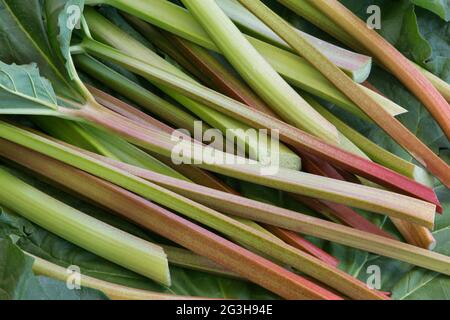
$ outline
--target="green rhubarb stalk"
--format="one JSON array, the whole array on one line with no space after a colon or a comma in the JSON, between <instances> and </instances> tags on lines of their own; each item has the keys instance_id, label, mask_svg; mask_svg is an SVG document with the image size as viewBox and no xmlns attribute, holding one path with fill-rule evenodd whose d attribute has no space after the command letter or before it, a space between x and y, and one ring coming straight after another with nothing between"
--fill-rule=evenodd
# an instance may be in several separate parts
<instances>
[{"instance_id":1,"label":"green rhubarb stalk","mask_svg":"<svg viewBox=\"0 0 450 320\"><path fill-rule=\"evenodd\" d=\"M150 41L152 41L155 45L168 54L179 64L188 70L194 69L202 74L198 78L202 80L203 84L207 85L227 95L252 107L270 114L275 115L271 109L242 81L236 78L232 72L220 63L208 50L182 38L178 37L163 30L159 31L151 25L135 17L125 14L125 18L143 35ZM155 33L159 34L161 38L154 36ZM153 40L157 38L157 41Z\"/></svg>"},{"instance_id":2,"label":"green rhubarb stalk","mask_svg":"<svg viewBox=\"0 0 450 320\"><path fill-rule=\"evenodd\" d=\"M185 70L196 79L201 81L203 83L207 83L208 79L203 73L192 65L189 58L179 51L173 46L169 40L172 35L171 34L149 24L144 21L126 13L122 13L122 15L128 23L142 35L146 39L153 45L163 53L167 54L173 59Z\"/></svg>"},{"instance_id":3,"label":"green rhubarb stalk","mask_svg":"<svg viewBox=\"0 0 450 320\"><path fill-rule=\"evenodd\" d=\"M144 178L217 210L228 212L234 215L244 217L270 225L276 226L345 245L409 263L442 273L450 274L450 257L412 246L392 239L351 228L319 219L293 211L281 208L262 202L256 201L232 194L223 192L165 176L97 155L92 154L83 150L84 154L140 177ZM22 152L10 152L16 159L27 150L21 148ZM33 157L23 157L28 159Z\"/></svg>"},{"instance_id":4,"label":"green rhubarb stalk","mask_svg":"<svg viewBox=\"0 0 450 320\"><path fill-rule=\"evenodd\" d=\"M9 191L0 193L0 203L42 227L71 242L106 259L165 285L171 284L167 258L162 248L149 242L133 236L89 216L51 197L14 176L4 168L0 168L0 184ZM52 171L51 166L41 170L43 175L47 171Z\"/></svg>"},{"instance_id":5,"label":"green rhubarb stalk","mask_svg":"<svg viewBox=\"0 0 450 320\"><path fill-rule=\"evenodd\" d=\"M135 58L168 71L189 82L195 83L197 82L179 69L162 58L154 52L139 42L131 37L94 10L87 8L85 11L85 16L93 35L104 42ZM249 156L261 160L265 154L265 150L270 151L270 143L265 145L263 140L257 139L245 133L252 127L246 125L189 98L165 86L160 86L161 89L206 122L226 134L228 129L234 129L238 144L245 146ZM300 169L301 159L285 146L280 146L280 165L289 168L296 170Z\"/></svg>"},{"instance_id":6,"label":"green rhubarb stalk","mask_svg":"<svg viewBox=\"0 0 450 320\"><path fill-rule=\"evenodd\" d=\"M148 90L142 87L91 57L86 55L75 55L74 60L77 67L88 74L106 85L125 97L132 100L150 112L178 128L184 128L193 133L194 131L194 124L198 119L174 105L159 97ZM209 128L205 123L205 129Z\"/></svg>"},{"instance_id":7,"label":"green rhubarb stalk","mask_svg":"<svg viewBox=\"0 0 450 320\"><path fill-rule=\"evenodd\" d=\"M80 276L81 286L98 290L102 292L111 299L116 300L204 300L205 298L196 297L180 296L165 294L138 289L133 288L117 284L81 274ZM66 282L69 279L70 275L67 271L67 269L43 259L32 255L30 255L34 260L32 268L33 272L37 275L49 277L57 280Z\"/></svg>"},{"instance_id":8,"label":"green rhubarb stalk","mask_svg":"<svg viewBox=\"0 0 450 320\"><path fill-rule=\"evenodd\" d=\"M396 119L380 108L378 103L374 100L322 54L311 45L307 39L296 33L292 33L292 27L280 17L259 1L238 0L257 16L267 24L281 37L321 72L338 88L344 93L353 101L397 142L403 147L424 166L442 181L444 185L450 186L450 169L448 165L434 153L423 143ZM314 2L316 6L318 2ZM450 116L450 108L448 110Z\"/></svg>"},{"instance_id":9,"label":"green rhubarb stalk","mask_svg":"<svg viewBox=\"0 0 450 320\"><path fill-rule=\"evenodd\" d=\"M317 136L331 143L339 144L338 131L319 114L291 87L281 77L248 41L217 5L214 0L184 0L183 2L192 14L200 23L227 59L260 97L278 114L288 122L299 128Z\"/></svg>"},{"instance_id":10,"label":"green rhubarb stalk","mask_svg":"<svg viewBox=\"0 0 450 320\"><path fill-rule=\"evenodd\" d=\"M285 6L294 12L312 23L349 47L353 49L355 39L348 33L343 30L331 19L324 17L326 16L312 4L307 0L278 0L281 4Z\"/></svg>"},{"instance_id":11,"label":"green rhubarb stalk","mask_svg":"<svg viewBox=\"0 0 450 320\"><path fill-rule=\"evenodd\" d=\"M420 66L416 64L415 65L427 78L442 95L446 100L448 102L450 102L450 85L446 82L437 76Z\"/></svg>"},{"instance_id":12,"label":"green rhubarb stalk","mask_svg":"<svg viewBox=\"0 0 450 320\"><path fill-rule=\"evenodd\" d=\"M405 57L392 45L374 30L367 28L366 24L343 5L337 1L323 1L325 0L312 1L308 0L310 4L313 4L321 13L326 15L360 44L364 47L393 74L423 103L433 116L442 129L446 136L450 139L450 109L449 105L445 99L426 77Z\"/></svg>"},{"instance_id":13,"label":"green rhubarb stalk","mask_svg":"<svg viewBox=\"0 0 450 320\"><path fill-rule=\"evenodd\" d=\"M280 74L293 85L313 94L330 101L356 115L365 119L369 118L350 100L338 90L324 77L305 60L297 55L259 40L251 37L246 37L258 51L272 66ZM88 4L103 3L107 3L157 26L208 49L220 52L220 51L199 23L192 17L188 11L168 1L154 0L142 1L108 0L106 1L87 1ZM387 99L377 94L370 90L366 91L375 99L391 114L395 116L406 112L406 110Z\"/></svg>"},{"instance_id":14,"label":"green rhubarb stalk","mask_svg":"<svg viewBox=\"0 0 450 320\"><path fill-rule=\"evenodd\" d=\"M209 208L196 203L132 175L63 146L59 146L60 150L66 149L61 156L67 163L76 162L82 167L81 162L91 163L84 170L90 167L101 176L105 175L109 176L108 180L118 185L126 185L129 190L139 195L144 194L148 198L164 206L181 213L226 235L231 236L262 252L271 256L275 259L292 266L324 282L327 278L329 284L347 295L357 299L385 299L382 295L369 289L361 282L341 271L299 250L271 239L263 233L254 230ZM33 170L39 171L39 167L51 165L54 170L46 173L46 177L59 183L88 198L114 210L119 208L129 214L123 201L119 201L118 187L91 176L87 173L80 170L75 170L69 166L45 156L37 154L31 158L14 155L14 144L8 143L2 149L2 153ZM319 296L326 294L330 297L337 298L326 291L308 282L309 290ZM54 150L53 157L58 158L59 152L52 148L57 146L57 144L47 140L46 146ZM109 186L109 191L106 195L102 193L101 184ZM135 188L132 181L139 182L140 187ZM142 214L142 210L136 210L133 215ZM110 179L115 175L121 175L120 179Z\"/></svg>"},{"instance_id":15,"label":"green rhubarb stalk","mask_svg":"<svg viewBox=\"0 0 450 320\"><path fill-rule=\"evenodd\" d=\"M77 46L77 50L85 50L90 53L118 64L148 79L168 86L219 111L245 122L253 127L274 130L278 130L281 141L301 150L315 155L329 162L382 185L417 197L436 204L440 211L439 201L432 190L407 178L365 159L328 144L323 141L256 110L252 110L240 103L196 83L192 83L120 52L89 38L84 38L82 42ZM110 129L146 149L170 156L177 145L165 135L153 130L146 135L142 134L145 128L136 128L133 123L121 124L124 120L115 119L112 115L105 113L94 105L73 111L69 109L59 109L67 115L87 120ZM228 175L258 183L281 188L289 192L299 192L304 195L309 195L341 203L343 199L339 197L327 198L326 186L322 186L316 190L314 194L306 192L307 188L292 190L286 189L286 183L281 182L274 184L269 177L263 177L255 172L260 170L257 165L253 167L253 177L251 171L244 168L225 164L213 165L223 161L225 155L216 150L211 156L216 158L216 160L206 162L201 159L193 159L200 155L190 155L186 160L208 170ZM293 173L292 178L299 173Z\"/></svg>"},{"instance_id":16,"label":"green rhubarb stalk","mask_svg":"<svg viewBox=\"0 0 450 320\"><path fill-rule=\"evenodd\" d=\"M370 74L372 63L372 58L366 55L364 55L347 50L322 40L296 29L295 31L300 33L311 41L312 44L352 78L356 82L361 83L365 81ZM288 44L250 12L246 9L236 0L218 0L217 3L230 19L244 31L262 40L276 45L285 50L292 50Z\"/></svg>"}]
</instances>

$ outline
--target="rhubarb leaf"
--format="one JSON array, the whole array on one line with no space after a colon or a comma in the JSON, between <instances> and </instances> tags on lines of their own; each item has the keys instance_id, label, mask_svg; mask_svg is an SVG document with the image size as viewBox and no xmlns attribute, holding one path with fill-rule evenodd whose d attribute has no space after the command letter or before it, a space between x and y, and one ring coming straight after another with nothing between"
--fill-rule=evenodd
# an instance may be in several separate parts
<instances>
[{"instance_id":1,"label":"rhubarb leaf","mask_svg":"<svg viewBox=\"0 0 450 320\"><path fill-rule=\"evenodd\" d=\"M58 108L56 96L52 86L48 80L40 76L38 68L35 64L19 66L15 64L8 65L0 61L0 114L50 114Z\"/></svg>"},{"instance_id":2,"label":"rhubarb leaf","mask_svg":"<svg viewBox=\"0 0 450 320\"><path fill-rule=\"evenodd\" d=\"M96 300L102 300L107 299L105 295L99 291L86 288L82 288L78 290L70 290L65 283L56 280L41 276L35 276L32 270L33 258L24 254L22 250L12 242L10 238L0 236L0 300Z\"/></svg>"},{"instance_id":3,"label":"rhubarb leaf","mask_svg":"<svg viewBox=\"0 0 450 320\"><path fill-rule=\"evenodd\" d=\"M450 299L450 277L434 272L430 272L421 268L415 268L406 274L396 285L392 290L393 298L401 300L421 300L425 299L448 300ZM450 253L450 225L448 227L442 230L435 232L434 235L439 244L437 251L449 255Z\"/></svg>"},{"instance_id":4,"label":"rhubarb leaf","mask_svg":"<svg viewBox=\"0 0 450 320\"><path fill-rule=\"evenodd\" d=\"M43 9L43 1L37 0L0 0L0 44L0 60L8 63L29 64L33 62L37 64L42 75L48 79L52 83L57 94L64 97L81 102L83 101L82 97L74 86L66 69L58 49L56 52L49 37L49 31L43 19L46 15Z\"/></svg>"},{"instance_id":5,"label":"rhubarb leaf","mask_svg":"<svg viewBox=\"0 0 450 320\"><path fill-rule=\"evenodd\" d=\"M395 298L414 299L432 299L437 297L433 294L433 290L425 290L425 288L435 288L439 295L444 292L439 290L440 280L448 281L448 277L434 273L429 273L425 270L421 268L414 268L409 264L382 257L371 255L362 268L358 276L360 280L366 282L371 275L369 267L376 266L380 268L381 274L381 290L393 292ZM443 185L435 189L444 209L444 214L437 216L435 228L433 234L437 242L437 246L435 250L446 255L450 255L450 215L447 213L450 212L450 193ZM415 295L416 288L420 293L420 297ZM439 296L439 299L445 299L444 296ZM412 281L408 285L408 278Z\"/></svg>"},{"instance_id":6,"label":"rhubarb leaf","mask_svg":"<svg viewBox=\"0 0 450 320\"><path fill-rule=\"evenodd\" d=\"M48 21L47 25L49 37L54 50L59 53L58 55L62 58L66 68L66 70L71 80L77 77L77 74L71 58L70 48L73 30L81 28L81 19L84 8L84 0L45 0L45 9Z\"/></svg>"},{"instance_id":7,"label":"rhubarb leaf","mask_svg":"<svg viewBox=\"0 0 450 320\"><path fill-rule=\"evenodd\" d=\"M433 12L438 15L443 19L448 22L450 19L450 4L448 0L411 0L411 2L418 6L422 7Z\"/></svg>"},{"instance_id":8,"label":"rhubarb leaf","mask_svg":"<svg viewBox=\"0 0 450 320\"><path fill-rule=\"evenodd\" d=\"M450 30L448 27L448 22L445 22L434 15L424 10L416 10L419 29L424 39L428 41L432 49L432 54L424 63L426 68L440 77L448 83L450 80L450 44L448 40L450 37Z\"/></svg>"}]
</instances>

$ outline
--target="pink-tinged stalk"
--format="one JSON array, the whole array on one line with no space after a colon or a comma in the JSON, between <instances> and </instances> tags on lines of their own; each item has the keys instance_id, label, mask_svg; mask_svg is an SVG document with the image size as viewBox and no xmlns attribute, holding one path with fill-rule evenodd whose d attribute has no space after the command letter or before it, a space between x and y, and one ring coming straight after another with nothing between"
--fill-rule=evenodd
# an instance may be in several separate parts
<instances>
[{"instance_id":1,"label":"pink-tinged stalk","mask_svg":"<svg viewBox=\"0 0 450 320\"><path fill-rule=\"evenodd\" d=\"M255 100L251 97L256 95L247 86L227 70L204 49L182 39L165 32L167 38L176 45L177 49L189 57L189 64L204 72L213 82L217 87L222 88L221 92L232 98L243 103L249 107L274 117L279 118L276 114L271 111L260 99ZM327 214L337 211L335 215L340 221L364 231L372 232L383 236L392 237L392 236L351 209L342 205L332 204L328 206L324 203L317 203L318 201L299 196L297 199L305 200L314 207L313 210L320 210L323 214L326 210ZM311 168L305 167L306 171L312 173L330 177L331 178L345 180L337 173L335 168L322 161L315 159L315 164L312 163L313 159L309 159L305 154L300 155L305 159L305 164ZM148 24L136 18L132 18L139 27L143 33L147 28ZM324 172L319 172L310 166L321 163L321 169L328 169ZM300 238L296 247L301 249L302 243ZM178 61L180 64L184 61Z\"/></svg>"},{"instance_id":2,"label":"pink-tinged stalk","mask_svg":"<svg viewBox=\"0 0 450 320\"><path fill-rule=\"evenodd\" d=\"M307 0L313 5L359 42L363 46L407 87L411 90L427 108L441 127L448 139L450 139L450 109L449 105L445 99L426 77L405 57L392 45L376 32L367 27L367 25L337 0Z\"/></svg>"},{"instance_id":3,"label":"pink-tinged stalk","mask_svg":"<svg viewBox=\"0 0 450 320\"><path fill-rule=\"evenodd\" d=\"M301 277L201 227L151 202L115 185L55 160L4 140L0 139L2 147L0 151L2 155L23 165L89 199L110 209L141 226L157 233L189 249L198 254L206 257L232 271L287 299L340 299L340 297Z\"/></svg>"},{"instance_id":4,"label":"pink-tinged stalk","mask_svg":"<svg viewBox=\"0 0 450 320\"><path fill-rule=\"evenodd\" d=\"M440 254L419 248L394 240L312 217L264 203L245 198L169 177L123 163L73 147L71 148L120 169L153 182L217 210L256 221L327 240L396 259L442 273L450 274L450 258Z\"/></svg>"},{"instance_id":5,"label":"pink-tinged stalk","mask_svg":"<svg viewBox=\"0 0 450 320\"><path fill-rule=\"evenodd\" d=\"M300 196L296 197L294 194L294 197L303 202L308 206L317 211L326 215L330 214L341 222L347 225L355 228L359 230L368 232L393 239L395 238L390 234L366 219L349 207L343 205L325 201L310 199ZM345 181L345 178L337 171L333 167L317 158L311 157L307 158L304 158L304 169L308 172L319 175Z\"/></svg>"},{"instance_id":6,"label":"pink-tinged stalk","mask_svg":"<svg viewBox=\"0 0 450 320\"><path fill-rule=\"evenodd\" d=\"M117 99L93 87L88 86L89 89L99 103L120 114L130 119L152 127L158 128L165 132L170 134L174 129L162 123L148 115ZM265 229L269 229L274 234L287 243L333 266L337 266L338 260L294 232L271 226L265 226ZM188 171L188 177L192 177L192 181L201 185L211 187L214 189L238 195L235 190L218 179L198 168L191 166L185 166L185 172Z\"/></svg>"},{"instance_id":7,"label":"pink-tinged stalk","mask_svg":"<svg viewBox=\"0 0 450 320\"><path fill-rule=\"evenodd\" d=\"M271 232L279 238L285 242L310 254L332 266L338 267L339 263L339 260L296 233L291 231L279 228L272 226L266 225L265 227Z\"/></svg>"}]
</instances>

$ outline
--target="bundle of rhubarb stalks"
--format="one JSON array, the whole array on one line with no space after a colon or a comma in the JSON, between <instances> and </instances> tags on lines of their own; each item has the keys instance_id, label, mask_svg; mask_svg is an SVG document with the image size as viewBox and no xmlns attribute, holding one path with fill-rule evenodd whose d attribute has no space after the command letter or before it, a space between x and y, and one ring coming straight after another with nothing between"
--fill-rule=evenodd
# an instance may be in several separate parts
<instances>
[{"instance_id":1,"label":"bundle of rhubarb stalks","mask_svg":"<svg viewBox=\"0 0 450 320\"><path fill-rule=\"evenodd\" d=\"M433 142L420 139L395 117L408 112L408 105L398 105L367 81L375 64L394 77L427 109L447 146L450 135L449 84L409 60L337 0L279 0L275 10L259 0L0 0L0 207L0 244L28 263L34 274L65 281L67 265L80 265L82 287L99 290L112 299L179 299L212 298L193 284L189 290L179 283L180 269L188 279L202 273L209 285L226 280L266 295L288 299L390 299L391 293L369 285L362 276L367 266L382 261L395 262L393 270L381 270L381 281L399 281L396 272L416 272L449 283L450 257L440 253L449 249L444 237L436 237L435 221L444 210L434 190L448 199L450 168L443 158L427 146ZM311 22L334 38L333 45L300 30L279 15L280 7ZM381 129L392 144L401 148L403 158L370 140L352 123L364 123ZM75 249L103 262L93 268L70 256ZM45 236L65 244L58 254L45 249ZM347 268L360 253L365 258L357 271ZM119 269L123 279L101 276ZM266 132L267 140L248 132ZM126 277L140 279L131 284L124 281ZM284 198L284 206L271 198Z\"/></svg>"}]
</instances>

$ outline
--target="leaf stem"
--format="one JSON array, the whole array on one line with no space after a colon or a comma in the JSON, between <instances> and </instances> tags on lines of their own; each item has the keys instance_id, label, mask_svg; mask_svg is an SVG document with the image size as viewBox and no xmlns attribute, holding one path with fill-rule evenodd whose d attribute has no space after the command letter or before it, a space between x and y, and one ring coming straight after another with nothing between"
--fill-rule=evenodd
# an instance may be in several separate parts
<instances>
[{"instance_id":1,"label":"leaf stem","mask_svg":"<svg viewBox=\"0 0 450 320\"><path fill-rule=\"evenodd\" d=\"M116 284L81 274L81 285L83 286L101 291L111 299L116 300L203 300L206 298L195 297L179 296L147 291ZM66 282L70 276L65 268L38 257L25 253L34 259L34 263L32 269L35 274L49 277L58 280Z\"/></svg>"}]
</instances>

